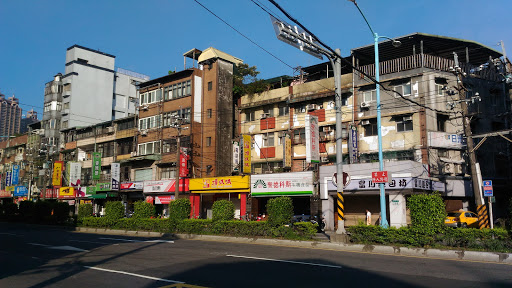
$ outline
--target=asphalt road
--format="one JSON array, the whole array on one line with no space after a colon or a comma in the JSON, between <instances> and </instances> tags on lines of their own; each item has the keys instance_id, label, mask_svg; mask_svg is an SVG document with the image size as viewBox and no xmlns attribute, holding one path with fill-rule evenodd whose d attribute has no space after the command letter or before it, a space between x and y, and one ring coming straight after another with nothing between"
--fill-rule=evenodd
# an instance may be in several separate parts
<instances>
[{"instance_id":1,"label":"asphalt road","mask_svg":"<svg viewBox=\"0 0 512 288\"><path fill-rule=\"evenodd\" d=\"M491 263L443 260L398 256L393 256L304 248L190 240L176 240L79 233L51 227L0 223L0 287L163 287L180 283L208 287L347 287L354 285L364 287L512 287L512 265Z\"/></svg>"}]
</instances>

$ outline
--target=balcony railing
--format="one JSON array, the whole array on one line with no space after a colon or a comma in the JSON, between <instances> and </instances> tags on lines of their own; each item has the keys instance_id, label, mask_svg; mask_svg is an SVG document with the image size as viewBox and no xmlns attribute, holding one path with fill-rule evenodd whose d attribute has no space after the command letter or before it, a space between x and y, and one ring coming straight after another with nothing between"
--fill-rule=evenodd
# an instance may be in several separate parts
<instances>
[{"instance_id":1,"label":"balcony railing","mask_svg":"<svg viewBox=\"0 0 512 288\"><path fill-rule=\"evenodd\" d=\"M380 62L379 65L380 75L384 75L394 73L421 68L427 68L440 71L449 72L450 68L455 66L455 63L453 59L448 59L436 56L423 54L419 54L417 55L412 55L403 57ZM465 63L459 62L459 65L463 72L478 78L496 81L500 81L501 77L494 69L488 68L482 68ZM371 64L359 67L363 72L373 77L375 76L375 64ZM359 74L361 80L365 75Z\"/></svg>"}]
</instances>

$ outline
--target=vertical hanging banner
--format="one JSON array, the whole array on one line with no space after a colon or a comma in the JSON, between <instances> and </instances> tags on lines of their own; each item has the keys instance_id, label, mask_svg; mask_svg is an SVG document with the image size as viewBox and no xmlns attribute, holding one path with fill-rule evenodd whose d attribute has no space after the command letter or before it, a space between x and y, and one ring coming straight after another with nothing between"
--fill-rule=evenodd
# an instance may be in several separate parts
<instances>
[{"instance_id":1,"label":"vertical hanging banner","mask_svg":"<svg viewBox=\"0 0 512 288\"><path fill-rule=\"evenodd\" d=\"M251 142L252 140L250 135L243 135L243 171L241 172L245 173L250 174L252 169L251 164Z\"/></svg>"},{"instance_id":2,"label":"vertical hanging banner","mask_svg":"<svg viewBox=\"0 0 512 288\"><path fill-rule=\"evenodd\" d=\"M179 177L187 177L189 173L188 164L189 157L188 152L188 148L184 147L180 147L180 157L179 161L180 165L179 170Z\"/></svg>"},{"instance_id":3,"label":"vertical hanging banner","mask_svg":"<svg viewBox=\"0 0 512 288\"><path fill-rule=\"evenodd\" d=\"M286 168L291 168L292 164L292 150L291 139L289 134L286 134L285 138L284 136L283 155L284 155L283 160L283 166Z\"/></svg>"},{"instance_id":4,"label":"vertical hanging banner","mask_svg":"<svg viewBox=\"0 0 512 288\"><path fill-rule=\"evenodd\" d=\"M119 190L120 188L120 163L111 163L111 189L114 190Z\"/></svg>"},{"instance_id":5,"label":"vertical hanging banner","mask_svg":"<svg viewBox=\"0 0 512 288\"><path fill-rule=\"evenodd\" d=\"M19 176L20 166L18 165L13 165L12 168L11 181L11 185L13 185L14 186L18 184L19 180Z\"/></svg>"},{"instance_id":6,"label":"vertical hanging banner","mask_svg":"<svg viewBox=\"0 0 512 288\"><path fill-rule=\"evenodd\" d=\"M358 140L357 129L355 125L351 124L350 126L349 137L349 151L350 163L352 164L354 163L358 163Z\"/></svg>"},{"instance_id":7,"label":"vertical hanging banner","mask_svg":"<svg viewBox=\"0 0 512 288\"><path fill-rule=\"evenodd\" d=\"M233 172L237 172L241 169L239 167L240 165L240 147L239 142L233 141L233 157L232 170Z\"/></svg>"},{"instance_id":8,"label":"vertical hanging banner","mask_svg":"<svg viewBox=\"0 0 512 288\"><path fill-rule=\"evenodd\" d=\"M319 147L319 132L318 117L308 114L305 117L305 122L306 144L306 163L319 163L320 158Z\"/></svg>"},{"instance_id":9,"label":"vertical hanging banner","mask_svg":"<svg viewBox=\"0 0 512 288\"><path fill-rule=\"evenodd\" d=\"M93 171L92 179L95 180L100 180L101 168L101 153L97 152L93 152L92 155L92 173Z\"/></svg>"},{"instance_id":10,"label":"vertical hanging banner","mask_svg":"<svg viewBox=\"0 0 512 288\"><path fill-rule=\"evenodd\" d=\"M12 186L11 183L11 179L12 173L11 171L7 171L6 174L5 180L5 184L6 188L8 186Z\"/></svg>"},{"instance_id":11,"label":"vertical hanging banner","mask_svg":"<svg viewBox=\"0 0 512 288\"><path fill-rule=\"evenodd\" d=\"M53 167L52 180L52 184L54 187L58 187L62 186L62 175L63 161L55 161Z\"/></svg>"},{"instance_id":12,"label":"vertical hanging banner","mask_svg":"<svg viewBox=\"0 0 512 288\"><path fill-rule=\"evenodd\" d=\"M81 163L79 162L68 162L67 165L67 169L66 173L68 177L70 186L77 186L80 184L81 178Z\"/></svg>"}]
</instances>

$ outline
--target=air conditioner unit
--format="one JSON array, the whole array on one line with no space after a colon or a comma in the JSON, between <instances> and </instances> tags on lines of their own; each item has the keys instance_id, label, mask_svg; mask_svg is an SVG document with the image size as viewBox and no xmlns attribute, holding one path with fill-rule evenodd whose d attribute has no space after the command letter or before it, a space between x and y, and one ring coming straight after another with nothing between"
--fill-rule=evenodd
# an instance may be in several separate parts
<instances>
[{"instance_id":1,"label":"air conditioner unit","mask_svg":"<svg viewBox=\"0 0 512 288\"><path fill-rule=\"evenodd\" d=\"M365 126L366 125L370 125L370 120L362 120L361 123L361 125Z\"/></svg>"},{"instance_id":2,"label":"air conditioner unit","mask_svg":"<svg viewBox=\"0 0 512 288\"><path fill-rule=\"evenodd\" d=\"M286 137L284 136L286 135L284 131L279 131L278 134L278 138Z\"/></svg>"},{"instance_id":3,"label":"air conditioner unit","mask_svg":"<svg viewBox=\"0 0 512 288\"><path fill-rule=\"evenodd\" d=\"M412 121L412 116L404 116L403 119L403 121Z\"/></svg>"},{"instance_id":4,"label":"air conditioner unit","mask_svg":"<svg viewBox=\"0 0 512 288\"><path fill-rule=\"evenodd\" d=\"M60 149L65 149L65 145L66 144L62 143L59 145Z\"/></svg>"},{"instance_id":5,"label":"air conditioner unit","mask_svg":"<svg viewBox=\"0 0 512 288\"><path fill-rule=\"evenodd\" d=\"M135 151L134 151L130 153L131 155L131 157L136 157L137 156L137 152Z\"/></svg>"},{"instance_id":6,"label":"air conditioner unit","mask_svg":"<svg viewBox=\"0 0 512 288\"><path fill-rule=\"evenodd\" d=\"M444 174L453 174L454 172L454 164L452 163L445 163L443 167L442 172Z\"/></svg>"},{"instance_id":7,"label":"air conditioner unit","mask_svg":"<svg viewBox=\"0 0 512 288\"><path fill-rule=\"evenodd\" d=\"M459 164L454 164L454 170L455 174L460 175L464 174L463 167L463 165Z\"/></svg>"},{"instance_id":8,"label":"air conditioner unit","mask_svg":"<svg viewBox=\"0 0 512 288\"><path fill-rule=\"evenodd\" d=\"M110 126L105 129L107 129L107 133L114 133L114 127Z\"/></svg>"},{"instance_id":9,"label":"air conditioner unit","mask_svg":"<svg viewBox=\"0 0 512 288\"><path fill-rule=\"evenodd\" d=\"M308 104L306 107L307 110L310 111L319 109L319 105L315 104Z\"/></svg>"},{"instance_id":10,"label":"air conditioner unit","mask_svg":"<svg viewBox=\"0 0 512 288\"><path fill-rule=\"evenodd\" d=\"M329 158L327 157L321 157L321 162L325 163L329 162Z\"/></svg>"},{"instance_id":11,"label":"air conditioner unit","mask_svg":"<svg viewBox=\"0 0 512 288\"><path fill-rule=\"evenodd\" d=\"M360 107L363 108L369 108L371 105L371 103L369 102L361 102Z\"/></svg>"},{"instance_id":12,"label":"air conditioner unit","mask_svg":"<svg viewBox=\"0 0 512 288\"><path fill-rule=\"evenodd\" d=\"M147 111L149 108L150 107L146 104L139 106L139 110L143 110Z\"/></svg>"},{"instance_id":13,"label":"air conditioner unit","mask_svg":"<svg viewBox=\"0 0 512 288\"><path fill-rule=\"evenodd\" d=\"M141 131L140 129L140 135L143 136L147 136L147 130L146 129L142 129Z\"/></svg>"},{"instance_id":14,"label":"air conditioner unit","mask_svg":"<svg viewBox=\"0 0 512 288\"><path fill-rule=\"evenodd\" d=\"M261 119L265 119L269 117L270 116L269 113L262 113L261 115Z\"/></svg>"}]
</instances>

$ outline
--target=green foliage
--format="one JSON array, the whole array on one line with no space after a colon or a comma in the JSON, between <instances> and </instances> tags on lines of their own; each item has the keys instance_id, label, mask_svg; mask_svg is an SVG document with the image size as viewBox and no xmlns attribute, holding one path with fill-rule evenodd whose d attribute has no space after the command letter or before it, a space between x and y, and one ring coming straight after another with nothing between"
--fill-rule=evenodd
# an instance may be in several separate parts
<instances>
[{"instance_id":1,"label":"green foliage","mask_svg":"<svg viewBox=\"0 0 512 288\"><path fill-rule=\"evenodd\" d=\"M35 221L40 223L44 223L51 222L52 218L51 211L52 213L53 203L55 202L45 201L37 201L35 204Z\"/></svg>"},{"instance_id":2,"label":"green foliage","mask_svg":"<svg viewBox=\"0 0 512 288\"><path fill-rule=\"evenodd\" d=\"M212 208L212 217L214 221L225 220L225 221L229 221L234 219L235 208L233 202L226 200L218 200L213 203Z\"/></svg>"},{"instance_id":3,"label":"green foliage","mask_svg":"<svg viewBox=\"0 0 512 288\"><path fill-rule=\"evenodd\" d=\"M239 97L247 94L251 95L256 93L260 93L266 90L267 86L264 80L257 79L257 75L261 72L258 72L256 66L250 66L245 63L241 63L236 66L234 70L233 81L233 93L235 97Z\"/></svg>"},{"instance_id":4,"label":"green foliage","mask_svg":"<svg viewBox=\"0 0 512 288\"><path fill-rule=\"evenodd\" d=\"M441 196L437 192L432 194L421 194L411 195L408 200L407 204L410 209L410 212L412 227L419 229L425 234L432 235L445 229L444 221L446 217L445 205Z\"/></svg>"},{"instance_id":5,"label":"green foliage","mask_svg":"<svg viewBox=\"0 0 512 288\"><path fill-rule=\"evenodd\" d=\"M310 222L297 222L293 224L293 226L294 230L300 235L305 237L309 237L311 238L317 233L318 229L318 224L316 223L314 224Z\"/></svg>"},{"instance_id":6,"label":"green foliage","mask_svg":"<svg viewBox=\"0 0 512 288\"><path fill-rule=\"evenodd\" d=\"M125 212L123 203L120 201L110 201L105 203L105 218L107 218L110 220L117 220L123 218L124 218Z\"/></svg>"},{"instance_id":7,"label":"green foliage","mask_svg":"<svg viewBox=\"0 0 512 288\"><path fill-rule=\"evenodd\" d=\"M31 201L21 201L19 204L19 208L18 208L20 216L23 220L28 221L32 221L34 216L34 212L35 203Z\"/></svg>"},{"instance_id":8,"label":"green foliage","mask_svg":"<svg viewBox=\"0 0 512 288\"><path fill-rule=\"evenodd\" d=\"M172 221L177 221L189 218L191 210L191 204L189 199L185 198L181 198L175 200L170 203L170 207L169 218Z\"/></svg>"},{"instance_id":9,"label":"green foliage","mask_svg":"<svg viewBox=\"0 0 512 288\"><path fill-rule=\"evenodd\" d=\"M508 211L508 220L507 218L508 225L507 223L508 230L512 232L512 196L509 200Z\"/></svg>"},{"instance_id":10,"label":"green foliage","mask_svg":"<svg viewBox=\"0 0 512 288\"><path fill-rule=\"evenodd\" d=\"M93 208L92 204L80 204L78 208L78 219L82 219L86 217L91 217L93 214Z\"/></svg>"},{"instance_id":11,"label":"green foliage","mask_svg":"<svg viewBox=\"0 0 512 288\"><path fill-rule=\"evenodd\" d=\"M269 200L266 207L269 216L268 221L272 226L277 226L284 225L290 223L293 216L293 205L291 197L278 197Z\"/></svg>"},{"instance_id":12,"label":"green foliage","mask_svg":"<svg viewBox=\"0 0 512 288\"><path fill-rule=\"evenodd\" d=\"M14 203L7 203L5 204L4 205L4 211L6 219L11 220L15 220L18 213L18 206Z\"/></svg>"},{"instance_id":13,"label":"green foliage","mask_svg":"<svg viewBox=\"0 0 512 288\"><path fill-rule=\"evenodd\" d=\"M53 205L53 212L54 210L53 216L53 220L58 223L62 223L66 221L67 221L70 216L70 212L69 205L67 202L54 202Z\"/></svg>"},{"instance_id":14,"label":"green foliage","mask_svg":"<svg viewBox=\"0 0 512 288\"><path fill-rule=\"evenodd\" d=\"M133 217L136 218L150 218L154 216L155 214L155 206L150 203L143 201L138 201L134 203L134 212Z\"/></svg>"},{"instance_id":15,"label":"green foliage","mask_svg":"<svg viewBox=\"0 0 512 288\"><path fill-rule=\"evenodd\" d=\"M512 252L512 240L506 230L498 228L496 229L446 229L442 232L433 235L425 233L419 229L414 227L406 227L396 228L392 227L385 229L379 226L374 226L359 225L355 226L347 227L352 242L366 244L376 244L421 247L449 247L463 249L483 250L501 252Z\"/></svg>"}]
</instances>

